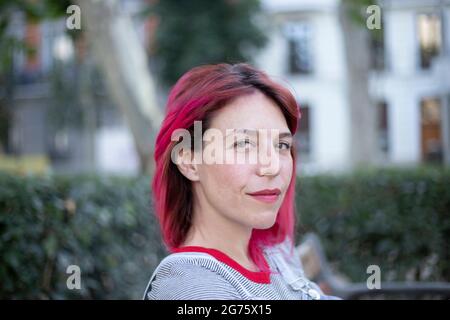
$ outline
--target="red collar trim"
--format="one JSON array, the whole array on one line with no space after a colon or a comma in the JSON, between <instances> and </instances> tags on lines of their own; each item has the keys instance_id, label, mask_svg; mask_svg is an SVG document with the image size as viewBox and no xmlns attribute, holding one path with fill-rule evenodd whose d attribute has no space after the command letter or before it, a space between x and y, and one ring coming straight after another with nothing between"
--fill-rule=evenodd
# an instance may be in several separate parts
<instances>
[{"instance_id":1,"label":"red collar trim","mask_svg":"<svg viewBox=\"0 0 450 320\"><path fill-rule=\"evenodd\" d=\"M209 254L214 257L218 260L226 264L240 273L248 279L254 282L266 284L270 284L270 272L260 271L255 272L247 269L240 264L229 256L222 252L216 249L199 246L184 246L186 247L174 248L172 251L176 253L181 252L201 252ZM271 269L270 268L265 258L263 256L263 261L267 269Z\"/></svg>"}]
</instances>

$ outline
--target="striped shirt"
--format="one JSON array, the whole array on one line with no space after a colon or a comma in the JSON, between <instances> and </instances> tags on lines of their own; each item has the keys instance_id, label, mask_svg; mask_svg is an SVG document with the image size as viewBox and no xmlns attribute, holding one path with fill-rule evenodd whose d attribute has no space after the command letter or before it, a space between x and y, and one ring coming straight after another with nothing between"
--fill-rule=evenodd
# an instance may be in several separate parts
<instances>
[{"instance_id":1,"label":"striped shirt","mask_svg":"<svg viewBox=\"0 0 450 320\"><path fill-rule=\"evenodd\" d=\"M294 255L289 254L290 248L287 240L282 243L271 247L266 247L263 252L266 264L273 272L256 272L248 270L224 253L215 249L200 247L184 247L176 250L161 261L151 277L144 294L143 299L158 300L276 300L333 299L337 297L325 296L318 286L306 278L297 252L294 248Z\"/></svg>"}]
</instances>

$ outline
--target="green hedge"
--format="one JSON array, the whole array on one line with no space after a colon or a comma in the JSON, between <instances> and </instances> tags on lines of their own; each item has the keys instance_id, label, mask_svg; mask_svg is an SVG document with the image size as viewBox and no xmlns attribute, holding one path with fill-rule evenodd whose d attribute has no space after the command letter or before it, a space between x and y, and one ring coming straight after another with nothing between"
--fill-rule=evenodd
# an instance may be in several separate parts
<instances>
[{"instance_id":1,"label":"green hedge","mask_svg":"<svg viewBox=\"0 0 450 320\"><path fill-rule=\"evenodd\" d=\"M139 299L154 268L166 252L161 244L159 229L151 211L149 178L89 177L17 177L0 173L0 298L79 299ZM411 169L407 170L382 170L343 176L319 176L298 178L297 210L300 214L297 233L298 237L309 231L317 232L324 244L328 258L336 269L354 281L367 280L366 268L370 264L379 264L384 280L403 280L407 278L432 281L439 280L450 281L450 172L436 169ZM68 265L78 265L81 269L81 290L68 290L66 285Z\"/></svg>"},{"instance_id":2,"label":"green hedge","mask_svg":"<svg viewBox=\"0 0 450 320\"><path fill-rule=\"evenodd\" d=\"M20 178L2 174L0 180L0 298L79 299L140 299L151 272L159 260L165 254L155 222L150 213L149 179L105 178L94 177L38 178L34 177ZM71 275L66 272L68 265L78 265L81 270L81 290L68 290L66 284L67 278Z\"/></svg>"},{"instance_id":3,"label":"green hedge","mask_svg":"<svg viewBox=\"0 0 450 320\"><path fill-rule=\"evenodd\" d=\"M320 176L301 178L298 184L296 204L299 215L298 235L312 230L319 235L324 245L327 257L338 271L355 281L365 281L368 276L366 272L368 265L373 264L380 266L382 279L388 281L403 281L407 280L428 281L450 281L450 169L428 168L375 170L340 176Z\"/></svg>"}]
</instances>

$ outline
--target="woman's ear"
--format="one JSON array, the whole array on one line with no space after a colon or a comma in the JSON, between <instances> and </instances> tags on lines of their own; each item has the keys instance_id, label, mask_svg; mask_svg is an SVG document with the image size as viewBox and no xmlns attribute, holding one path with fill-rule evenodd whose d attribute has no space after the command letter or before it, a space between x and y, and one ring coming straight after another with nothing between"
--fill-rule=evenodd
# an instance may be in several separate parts
<instances>
[{"instance_id":1,"label":"woman's ear","mask_svg":"<svg viewBox=\"0 0 450 320\"><path fill-rule=\"evenodd\" d=\"M189 149L183 148L179 149L179 150L177 154L177 162L176 164L180 172L188 179L192 181L197 181L199 180L198 169L198 165L195 160L195 155L193 151Z\"/></svg>"}]
</instances>

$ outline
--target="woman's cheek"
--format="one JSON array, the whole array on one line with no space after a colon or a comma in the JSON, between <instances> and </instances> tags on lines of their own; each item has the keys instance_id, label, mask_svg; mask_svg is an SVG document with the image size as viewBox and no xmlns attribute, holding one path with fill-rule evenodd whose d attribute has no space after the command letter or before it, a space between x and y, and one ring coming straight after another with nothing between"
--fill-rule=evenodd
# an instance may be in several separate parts
<instances>
[{"instance_id":1,"label":"woman's cheek","mask_svg":"<svg viewBox=\"0 0 450 320\"><path fill-rule=\"evenodd\" d=\"M293 165L293 159L291 155L287 155L283 157L282 157L280 162L281 168L280 167L281 174L286 181L287 179L287 183L289 183L291 179L292 175Z\"/></svg>"},{"instance_id":2,"label":"woman's cheek","mask_svg":"<svg viewBox=\"0 0 450 320\"><path fill-rule=\"evenodd\" d=\"M292 159L290 162L289 160L286 166L285 165L284 173L286 177L286 178L288 185L292 177L293 171L293 166Z\"/></svg>"},{"instance_id":3,"label":"woman's cheek","mask_svg":"<svg viewBox=\"0 0 450 320\"><path fill-rule=\"evenodd\" d=\"M215 176L214 178L218 184L218 187L221 188L226 189L226 192L229 193L233 192L233 195L238 195L245 187L245 183L247 175L249 170L247 165L236 165L220 164L216 164L214 169Z\"/></svg>"}]
</instances>

